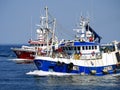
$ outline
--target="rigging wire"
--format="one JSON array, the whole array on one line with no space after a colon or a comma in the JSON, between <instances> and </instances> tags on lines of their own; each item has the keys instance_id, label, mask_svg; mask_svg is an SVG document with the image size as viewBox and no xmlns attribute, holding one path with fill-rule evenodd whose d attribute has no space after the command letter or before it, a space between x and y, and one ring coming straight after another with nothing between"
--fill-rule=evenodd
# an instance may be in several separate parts
<instances>
[{"instance_id":1,"label":"rigging wire","mask_svg":"<svg viewBox=\"0 0 120 90\"><path fill-rule=\"evenodd\" d=\"M71 39L69 38L74 37L73 33L72 35L70 31L66 29L57 21L56 22L57 28L55 29L57 29L56 33L58 37L59 35L58 39L60 39L60 40L64 38L67 39ZM54 19L54 17L48 12L49 17L52 19Z\"/></svg>"}]
</instances>

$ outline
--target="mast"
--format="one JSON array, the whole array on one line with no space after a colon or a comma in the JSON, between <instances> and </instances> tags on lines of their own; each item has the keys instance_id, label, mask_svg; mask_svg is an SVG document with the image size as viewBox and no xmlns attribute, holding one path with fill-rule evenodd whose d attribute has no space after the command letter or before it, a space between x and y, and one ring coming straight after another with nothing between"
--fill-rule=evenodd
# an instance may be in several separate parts
<instances>
[{"instance_id":1,"label":"mast","mask_svg":"<svg viewBox=\"0 0 120 90\"><path fill-rule=\"evenodd\" d=\"M52 41L51 45L50 49L51 47L50 56L52 56L52 51L53 53L52 47L55 41L55 32L56 22L56 18L54 18L53 23L53 28L52 37Z\"/></svg>"},{"instance_id":2,"label":"mast","mask_svg":"<svg viewBox=\"0 0 120 90\"><path fill-rule=\"evenodd\" d=\"M45 26L46 30L47 36L46 34L47 38L47 57L48 55L49 45L49 41L48 36L49 32L48 29L49 31L48 26L48 7L46 5L45 9L46 13L46 21L45 19L46 27Z\"/></svg>"},{"instance_id":3,"label":"mast","mask_svg":"<svg viewBox=\"0 0 120 90\"><path fill-rule=\"evenodd\" d=\"M86 34L89 30L89 27L88 28L87 30L86 27L87 26L90 26L88 25L89 23L89 19L83 18L81 15L81 20L79 26L80 24L80 28L76 29L72 29L77 32L76 37L75 35L76 40L83 41L88 41L88 38Z\"/></svg>"},{"instance_id":4,"label":"mast","mask_svg":"<svg viewBox=\"0 0 120 90\"><path fill-rule=\"evenodd\" d=\"M55 32L56 22L56 18L54 18L53 26L53 30L52 39L52 45L54 41L55 43Z\"/></svg>"}]
</instances>

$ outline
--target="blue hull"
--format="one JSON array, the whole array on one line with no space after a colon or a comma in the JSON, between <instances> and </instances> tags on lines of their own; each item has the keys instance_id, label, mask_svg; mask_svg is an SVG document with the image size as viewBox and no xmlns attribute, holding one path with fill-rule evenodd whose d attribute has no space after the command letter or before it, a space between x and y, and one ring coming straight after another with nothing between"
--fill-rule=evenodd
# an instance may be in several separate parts
<instances>
[{"instance_id":1,"label":"blue hull","mask_svg":"<svg viewBox=\"0 0 120 90\"><path fill-rule=\"evenodd\" d=\"M73 65L73 63L66 64L63 62L58 62L60 61L56 62L43 60L38 59L40 60L35 59L37 60L34 60L35 63L38 69L38 70L47 71L51 71L65 73L72 73L79 74L90 75L103 76L101 75L113 74L117 73L117 66L115 65L104 66L96 67L89 67L79 66ZM104 69L107 68L107 71Z\"/></svg>"}]
</instances>

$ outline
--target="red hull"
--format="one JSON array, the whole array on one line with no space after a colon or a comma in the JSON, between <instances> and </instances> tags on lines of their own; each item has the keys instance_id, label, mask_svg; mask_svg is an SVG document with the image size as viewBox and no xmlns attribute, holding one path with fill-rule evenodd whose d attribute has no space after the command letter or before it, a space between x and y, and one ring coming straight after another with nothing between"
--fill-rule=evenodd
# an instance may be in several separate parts
<instances>
[{"instance_id":1,"label":"red hull","mask_svg":"<svg viewBox=\"0 0 120 90\"><path fill-rule=\"evenodd\" d=\"M23 59L27 59L25 60L29 59L27 60L32 60L36 57L35 56L36 53L32 51L22 51L14 50L15 53L17 57L18 58Z\"/></svg>"}]
</instances>

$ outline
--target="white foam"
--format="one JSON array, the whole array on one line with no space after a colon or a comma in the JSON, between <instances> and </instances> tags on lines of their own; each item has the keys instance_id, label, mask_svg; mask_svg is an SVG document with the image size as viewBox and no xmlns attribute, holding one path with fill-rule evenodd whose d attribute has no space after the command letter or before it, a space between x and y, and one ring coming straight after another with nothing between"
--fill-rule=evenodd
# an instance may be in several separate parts
<instances>
[{"instance_id":1,"label":"white foam","mask_svg":"<svg viewBox=\"0 0 120 90\"><path fill-rule=\"evenodd\" d=\"M29 75L42 76L65 76L68 75L66 76L71 75L79 75L77 74L65 73L56 72L48 71L37 70L31 71L25 74Z\"/></svg>"},{"instance_id":2,"label":"white foam","mask_svg":"<svg viewBox=\"0 0 120 90\"><path fill-rule=\"evenodd\" d=\"M26 59L14 58L10 59L8 59L17 63L32 63L33 61L34 60Z\"/></svg>"},{"instance_id":3,"label":"white foam","mask_svg":"<svg viewBox=\"0 0 120 90\"><path fill-rule=\"evenodd\" d=\"M116 73L118 74L114 74L111 76L120 76L120 73Z\"/></svg>"}]
</instances>

